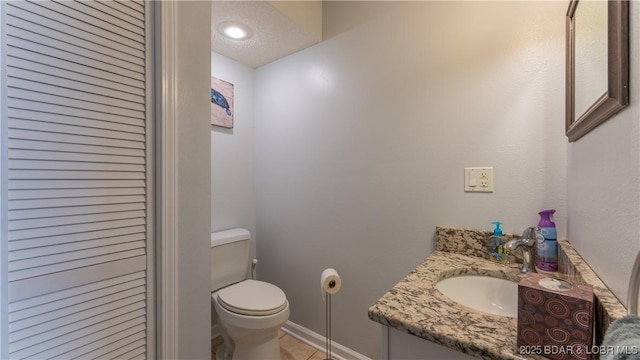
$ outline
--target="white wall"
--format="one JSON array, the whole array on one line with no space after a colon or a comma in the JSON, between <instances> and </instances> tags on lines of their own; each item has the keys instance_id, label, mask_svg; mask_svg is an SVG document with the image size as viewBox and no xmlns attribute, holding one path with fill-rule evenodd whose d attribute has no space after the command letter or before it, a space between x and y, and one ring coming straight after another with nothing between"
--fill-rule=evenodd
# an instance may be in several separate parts
<instances>
[{"instance_id":1,"label":"white wall","mask_svg":"<svg viewBox=\"0 0 640 360\"><path fill-rule=\"evenodd\" d=\"M639 96L640 84L640 3L630 1L630 105L612 118L574 143L570 144L568 150L567 193L569 214L568 220L569 238L581 255L605 283L623 303L627 304L627 290L634 259L640 249L640 130L639 126L640 114Z\"/></svg>"},{"instance_id":2,"label":"white wall","mask_svg":"<svg viewBox=\"0 0 640 360\"><path fill-rule=\"evenodd\" d=\"M237 227L245 228L255 234L256 203L254 185L254 117L253 69L212 51L211 58L211 75L234 84L234 129L228 129L216 126L211 126L211 190L212 196L211 231L219 231Z\"/></svg>"},{"instance_id":3,"label":"white wall","mask_svg":"<svg viewBox=\"0 0 640 360\"><path fill-rule=\"evenodd\" d=\"M334 266L343 277L343 289L333 300L333 340L371 357L379 357L380 328L366 317L368 307L434 250L433 236L436 225L490 229L490 221L501 220L508 232L519 232L538 221L538 210L556 208L560 237L566 235L566 139L564 132L564 28L565 2L407 2L385 5L385 13L376 12L372 2L324 2L324 29L330 36L327 41L255 70L255 137L258 253L262 278L283 288L291 302L291 321L324 334L324 308L318 287L321 270ZM494 194L468 194L463 192L463 167L494 166L495 188ZM358 17L360 24L354 27L340 20ZM368 20L358 15L373 14Z\"/></svg>"}]
</instances>

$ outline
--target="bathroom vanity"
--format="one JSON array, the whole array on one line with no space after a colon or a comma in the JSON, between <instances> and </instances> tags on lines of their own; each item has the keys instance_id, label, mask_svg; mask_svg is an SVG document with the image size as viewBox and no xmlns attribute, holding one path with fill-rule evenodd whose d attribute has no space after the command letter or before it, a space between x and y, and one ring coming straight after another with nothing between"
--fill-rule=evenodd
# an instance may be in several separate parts
<instances>
[{"instance_id":1,"label":"bathroom vanity","mask_svg":"<svg viewBox=\"0 0 640 360\"><path fill-rule=\"evenodd\" d=\"M383 325L383 359L419 358L448 359L478 358L491 359L545 359L540 356L520 354L516 345L517 335L517 318L487 313L459 304L439 291L435 285L442 279L463 275L479 275L518 282L523 275L519 272L519 265L513 257L510 265L492 263L486 258L484 240L492 234L487 232L446 228L436 228L436 251L368 309L368 315L370 319ZM626 314L626 309L591 270L567 241L558 240L561 276L573 283L586 283L592 285L596 299L595 314L595 343L599 345L609 324Z\"/></svg>"}]
</instances>

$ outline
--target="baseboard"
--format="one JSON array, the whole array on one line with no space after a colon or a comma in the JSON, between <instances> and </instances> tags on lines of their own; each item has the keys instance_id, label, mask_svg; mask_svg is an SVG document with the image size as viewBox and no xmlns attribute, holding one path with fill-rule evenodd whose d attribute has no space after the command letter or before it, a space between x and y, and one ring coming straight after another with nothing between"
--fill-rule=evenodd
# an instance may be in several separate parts
<instances>
[{"instance_id":1,"label":"baseboard","mask_svg":"<svg viewBox=\"0 0 640 360\"><path fill-rule=\"evenodd\" d=\"M284 332L298 339L323 352L325 352L326 337L290 321L287 321L282 328ZM373 360L334 341L332 341L332 358L336 360L349 360L353 359L362 360Z\"/></svg>"}]
</instances>

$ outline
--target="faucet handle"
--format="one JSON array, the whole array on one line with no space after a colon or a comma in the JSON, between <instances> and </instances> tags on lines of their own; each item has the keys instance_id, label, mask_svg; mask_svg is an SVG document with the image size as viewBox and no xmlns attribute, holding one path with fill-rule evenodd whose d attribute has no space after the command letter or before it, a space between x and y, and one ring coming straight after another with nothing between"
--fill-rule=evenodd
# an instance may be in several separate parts
<instances>
[{"instance_id":1,"label":"faucet handle","mask_svg":"<svg viewBox=\"0 0 640 360\"><path fill-rule=\"evenodd\" d=\"M523 242L528 248L523 251L524 263L521 272L532 272L536 273L537 251L537 247L538 239L541 235L539 226L531 226L524 230L522 237Z\"/></svg>"},{"instance_id":2,"label":"faucet handle","mask_svg":"<svg viewBox=\"0 0 640 360\"><path fill-rule=\"evenodd\" d=\"M527 239L537 239L537 234L535 233L540 231L540 227L538 226L530 226L525 229L522 234L522 238L526 240Z\"/></svg>"}]
</instances>

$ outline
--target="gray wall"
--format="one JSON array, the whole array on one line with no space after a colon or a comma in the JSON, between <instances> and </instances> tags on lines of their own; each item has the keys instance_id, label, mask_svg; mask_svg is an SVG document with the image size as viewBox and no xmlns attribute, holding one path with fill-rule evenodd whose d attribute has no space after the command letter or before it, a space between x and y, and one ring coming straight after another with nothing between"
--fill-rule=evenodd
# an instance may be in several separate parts
<instances>
[{"instance_id":1,"label":"gray wall","mask_svg":"<svg viewBox=\"0 0 640 360\"><path fill-rule=\"evenodd\" d=\"M210 256L211 186L210 169L211 165L209 127L210 101L208 96L210 85L209 75L210 69L210 2L185 1L177 3L177 18L178 28L176 41L177 49L175 57L178 99L176 103L177 161L178 165L177 182L177 198L179 211L177 227L178 287L177 300L178 358L183 359L210 359Z\"/></svg>"},{"instance_id":2,"label":"gray wall","mask_svg":"<svg viewBox=\"0 0 640 360\"><path fill-rule=\"evenodd\" d=\"M415 2L378 4L373 2L324 2L325 42L255 70L255 136L258 256L261 262L261 278L282 287L290 301L292 321L319 333L324 333L324 310L318 282L322 269L334 266L343 278L343 289L333 299L333 340L373 358L379 357L380 326L367 319L367 308L434 250L433 233L437 225L484 229L491 229L490 221L501 220L508 232L519 232L538 221L538 210L556 208L560 237L566 235L566 139L564 135L564 2ZM495 190L493 194L463 193L463 167L494 166Z\"/></svg>"},{"instance_id":3,"label":"gray wall","mask_svg":"<svg viewBox=\"0 0 640 360\"><path fill-rule=\"evenodd\" d=\"M568 169L567 176L569 221L569 238L579 252L599 276L625 305L627 301L627 289L634 259L640 249L640 107L638 95L640 91L640 3L632 1L630 5L630 106L576 142L568 146Z\"/></svg>"}]
</instances>

